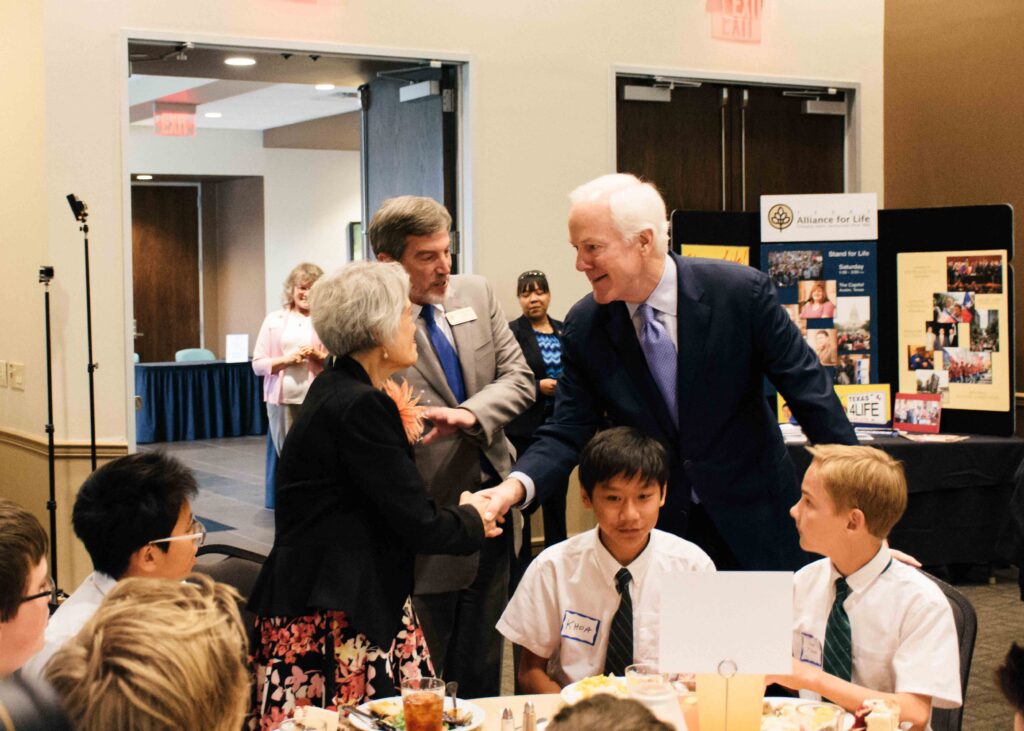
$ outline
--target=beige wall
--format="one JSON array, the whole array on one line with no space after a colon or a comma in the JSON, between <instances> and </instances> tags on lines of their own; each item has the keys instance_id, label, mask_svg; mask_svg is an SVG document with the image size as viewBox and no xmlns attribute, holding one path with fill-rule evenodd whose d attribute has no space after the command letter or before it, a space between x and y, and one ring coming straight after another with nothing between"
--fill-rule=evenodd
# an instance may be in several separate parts
<instances>
[{"instance_id":1,"label":"beige wall","mask_svg":"<svg viewBox=\"0 0 1024 731\"><path fill-rule=\"evenodd\" d=\"M1020 140L1024 104L1018 70L1024 62L1024 4L1016 0L989 0L965 3L954 0L902 0L885 4L885 143L890 153L885 160L886 202L889 207L907 207L1007 203L1013 204L1016 231L1024 224L1024 147ZM1024 331L1018 324L1015 341L1017 390L1021 390L1024 361L1021 356ZM1017 293L1024 291L1024 267L1017 266L1014 274ZM1024 315L1024 298L1018 296L1015 305L1017 323Z\"/></svg>"},{"instance_id":2,"label":"beige wall","mask_svg":"<svg viewBox=\"0 0 1024 731\"><path fill-rule=\"evenodd\" d=\"M553 311L560 313L587 290L565 245L566 192L585 179L614 170L613 67L628 66L722 77L844 82L858 85L861 189L882 193L882 64L883 0L790 0L768 3L761 45L732 44L711 39L704 0L638 0L632 3L585 0L498 2L471 0L318 0L310 4L276 0L139 0L112 3L106 0L10 0L4 3L0 57L4 99L0 124L0 246L3 254L0 358L21 358L28 368L25 393L0 392L0 427L38 433L45 414L39 285L34 280L38 263L56 265L55 315L58 440L80 439L88 433L81 242L63 196L72 191L88 202L92 211L93 283L99 440L122 445L131 441L131 344L126 293L131 271L123 138L127 137L125 35L201 40L469 60L465 135L466 239L473 252L471 269L491 279L510 314L515 312L514 279L519 271L543 263L554 289ZM0 467L0 494L11 491L13 479Z\"/></svg>"}]
</instances>

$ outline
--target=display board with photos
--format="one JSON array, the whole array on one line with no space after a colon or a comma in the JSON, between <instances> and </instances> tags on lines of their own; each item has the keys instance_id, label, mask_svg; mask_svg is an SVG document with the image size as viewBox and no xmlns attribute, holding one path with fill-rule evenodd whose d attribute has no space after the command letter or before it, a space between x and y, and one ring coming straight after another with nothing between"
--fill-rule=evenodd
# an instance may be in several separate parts
<instances>
[{"instance_id":1,"label":"display board with photos","mask_svg":"<svg viewBox=\"0 0 1024 731\"><path fill-rule=\"evenodd\" d=\"M958 387L949 396L968 394L968 400L942 404L941 431L945 433L1009 436L1015 433L1013 325L1013 213L1010 205L992 205L913 209L879 210L876 253L877 288L871 325L873 365L878 366L874 382L892 384L893 391L917 392L918 371L935 371L937 345L948 380L947 348L950 366L964 363L961 337L968 343L968 353L989 353L955 368ZM752 262L761 262L763 246L760 242L760 218L757 212L676 211L671 216L672 249L679 252L682 243L699 242L710 245L750 247ZM919 253L937 257L942 275L918 293L913 284L900 282L898 256ZM1001 363L1004 357L1006 378L984 383L985 363ZM947 322L942 310L953 316L957 304L963 312L965 302L972 310L969 321ZM906 287L905 295L916 299L915 312L900 314L900 291ZM906 329L923 327L921 342L900 341L905 319ZM990 258L998 254L1002 265L999 294L994 291L994 273L998 268ZM921 386L941 394L943 375ZM903 373L913 371L914 382L908 390L902 383ZM933 323L934 342L929 359L928 321ZM974 316L979 310L978 296L982 296L980 310L997 314ZM952 296L952 303L936 299L939 294ZM775 410L775 394L770 393L770 407ZM974 404L988 402L989 408L975 408ZM802 244L786 244L790 247L810 248ZM993 390L978 392L984 386Z\"/></svg>"},{"instance_id":2,"label":"display board with photos","mask_svg":"<svg viewBox=\"0 0 1024 731\"><path fill-rule=\"evenodd\" d=\"M836 385L870 384L878 382L877 358L873 357L878 338L875 332L877 301L877 248L875 242L851 242L819 243L805 242L797 244L764 244L761 248L761 269L769 273L783 308L798 327L808 344L831 374Z\"/></svg>"}]
</instances>

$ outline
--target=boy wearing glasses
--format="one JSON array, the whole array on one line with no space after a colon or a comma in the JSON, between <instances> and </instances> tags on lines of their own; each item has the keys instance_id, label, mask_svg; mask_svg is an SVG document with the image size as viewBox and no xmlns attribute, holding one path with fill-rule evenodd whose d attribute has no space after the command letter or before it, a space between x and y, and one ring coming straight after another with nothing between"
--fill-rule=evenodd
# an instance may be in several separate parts
<instances>
[{"instance_id":1,"label":"boy wearing glasses","mask_svg":"<svg viewBox=\"0 0 1024 731\"><path fill-rule=\"evenodd\" d=\"M43 635L49 614L48 605L51 586L46 555L49 546L47 536L37 519L17 504L9 500L0 498L0 679L8 676L20 667L43 646Z\"/></svg>"},{"instance_id":2,"label":"boy wearing glasses","mask_svg":"<svg viewBox=\"0 0 1024 731\"><path fill-rule=\"evenodd\" d=\"M205 539L205 529L193 516L191 503L199 489L190 470L174 458L159 452L144 452L117 459L101 467L88 477L78 492L72 514L73 529L90 554L94 570L53 615L46 630L44 648L23 668L23 674L39 677L51 656L78 632L91 617L118 580L131 577L182 579L190 573L196 562L196 552Z\"/></svg>"}]
</instances>

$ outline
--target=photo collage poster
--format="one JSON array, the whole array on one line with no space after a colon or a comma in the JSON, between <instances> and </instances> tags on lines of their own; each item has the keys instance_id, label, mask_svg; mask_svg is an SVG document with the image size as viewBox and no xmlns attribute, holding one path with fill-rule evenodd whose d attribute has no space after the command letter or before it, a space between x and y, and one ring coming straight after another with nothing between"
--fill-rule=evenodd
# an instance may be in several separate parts
<instances>
[{"instance_id":1,"label":"photo collage poster","mask_svg":"<svg viewBox=\"0 0 1024 731\"><path fill-rule=\"evenodd\" d=\"M1009 411L1011 395L1008 348L1012 347L1007 333L1008 311L1006 250L902 253L897 255L899 350L899 392L938 394L943 408L995 411Z\"/></svg>"},{"instance_id":2,"label":"photo collage poster","mask_svg":"<svg viewBox=\"0 0 1024 731\"><path fill-rule=\"evenodd\" d=\"M878 383L877 320L877 244L873 242L804 243L795 244L764 244L761 251L761 266L769 275L777 291L781 304L838 385Z\"/></svg>"}]
</instances>

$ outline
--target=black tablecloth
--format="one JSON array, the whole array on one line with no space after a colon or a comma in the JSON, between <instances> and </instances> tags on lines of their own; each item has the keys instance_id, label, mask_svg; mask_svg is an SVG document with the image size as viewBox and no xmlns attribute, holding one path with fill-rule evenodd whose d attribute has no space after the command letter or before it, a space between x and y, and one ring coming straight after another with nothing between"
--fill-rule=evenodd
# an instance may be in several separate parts
<instances>
[{"instance_id":1,"label":"black tablecloth","mask_svg":"<svg viewBox=\"0 0 1024 731\"><path fill-rule=\"evenodd\" d=\"M141 443L193 440L223 437L258 435L266 433L268 424L262 393L262 378L254 374L250 363L230 363L214 361L197 363L148 363L135 365L135 393L142 398L141 408L136 412L136 442Z\"/></svg>"},{"instance_id":2,"label":"black tablecloth","mask_svg":"<svg viewBox=\"0 0 1024 731\"><path fill-rule=\"evenodd\" d=\"M897 437L875 437L874 441L861 443L882 449L903 462L908 482L909 501L907 511L889 536L891 545L914 556L927 566L979 563L1015 559L1003 549L1004 537L1012 527L1010 506L1019 467L1024 459L1024 439L972 435L968 440L949 444L924 444ZM791 444L789 450L801 479L811 459L803 445ZM1017 502L1017 509L1024 516L1024 494Z\"/></svg>"}]
</instances>

